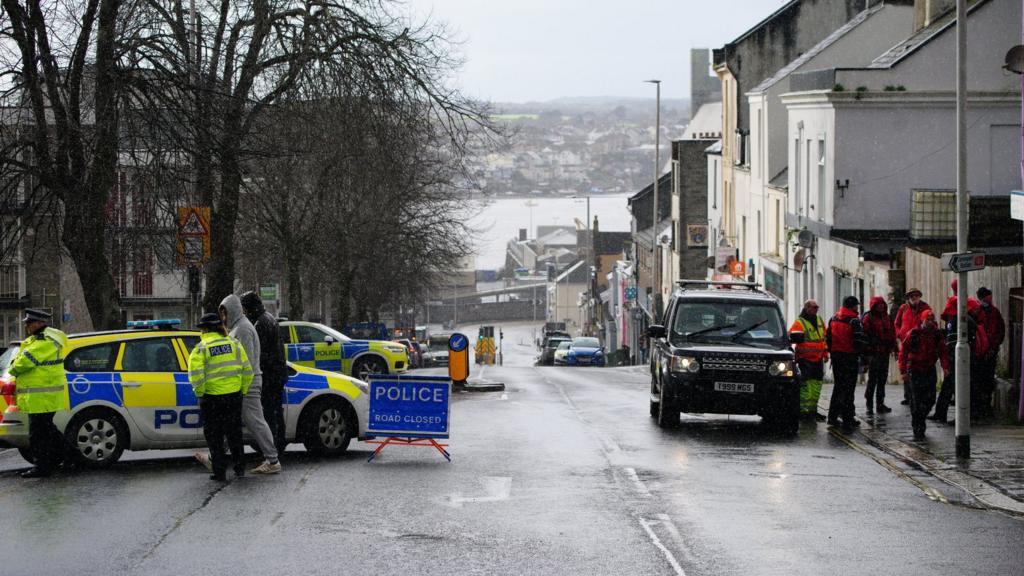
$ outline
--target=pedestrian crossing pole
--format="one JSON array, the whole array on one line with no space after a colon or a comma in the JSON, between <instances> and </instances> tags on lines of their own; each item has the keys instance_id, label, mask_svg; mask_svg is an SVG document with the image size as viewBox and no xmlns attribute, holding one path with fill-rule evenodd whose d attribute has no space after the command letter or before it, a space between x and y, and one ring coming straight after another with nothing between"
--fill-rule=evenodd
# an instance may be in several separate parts
<instances>
[{"instance_id":1,"label":"pedestrian crossing pole","mask_svg":"<svg viewBox=\"0 0 1024 576\"><path fill-rule=\"evenodd\" d=\"M967 19L966 0L956 0L956 63L957 69L956 80L957 160L956 164L957 178L957 249L960 254L968 252L968 225L969 219L967 195L967 130L966 107L967 90L966 75L966 39ZM955 349L955 394L956 398L955 449L957 458L965 459L970 458L970 353L967 333L968 325L967 316L968 280L966 272L959 272L957 286L957 341Z\"/></svg>"}]
</instances>

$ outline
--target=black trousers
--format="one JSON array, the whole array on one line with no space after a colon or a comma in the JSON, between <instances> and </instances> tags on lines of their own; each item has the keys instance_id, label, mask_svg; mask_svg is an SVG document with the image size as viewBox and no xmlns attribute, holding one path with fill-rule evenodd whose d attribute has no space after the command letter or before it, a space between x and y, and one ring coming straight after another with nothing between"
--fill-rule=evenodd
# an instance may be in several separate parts
<instances>
[{"instance_id":1,"label":"black trousers","mask_svg":"<svg viewBox=\"0 0 1024 576\"><path fill-rule=\"evenodd\" d=\"M222 475L226 472L228 462L224 446L226 441L230 450L235 471L244 469L241 413L242 407L242 396L240 392L230 394L220 395L204 395L199 402L204 422L204 435L210 452L214 474Z\"/></svg>"},{"instance_id":2,"label":"black trousers","mask_svg":"<svg viewBox=\"0 0 1024 576\"><path fill-rule=\"evenodd\" d=\"M936 400L936 393L937 375L934 366L931 370L921 373L911 372L909 379L911 394L910 404L913 430L916 435L924 434L926 426L926 418Z\"/></svg>"},{"instance_id":3,"label":"black trousers","mask_svg":"<svg viewBox=\"0 0 1024 576\"><path fill-rule=\"evenodd\" d=\"M873 397L877 406L884 405L885 393L885 388L888 376L889 366L889 354L876 354L868 357L869 361L868 368L868 378L865 396L868 406L872 406Z\"/></svg>"},{"instance_id":4,"label":"black trousers","mask_svg":"<svg viewBox=\"0 0 1024 576\"><path fill-rule=\"evenodd\" d=\"M949 375L943 379L941 390L939 391L937 400L935 404L935 410L934 414L938 420L946 420L948 416L948 410L954 394L956 386L955 369L955 364Z\"/></svg>"},{"instance_id":5,"label":"black trousers","mask_svg":"<svg viewBox=\"0 0 1024 576\"><path fill-rule=\"evenodd\" d=\"M64 458L65 450L64 438L53 423L54 413L37 413L28 415L29 429L29 446L37 468L44 472L51 472L60 465Z\"/></svg>"},{"instance_id":6,"label":"black trousers","mask_svg":"<svg viewBox=\"0 0 1024 576\"><path fill-rule=\"evenodd\" d=\"M853 426L855 414L854 398L858 372L858 358L856 354L836 353L832 355L832 366L835 383L830 403L828 419L831 423L841 419L843 426Z\"/></svg>"},{"instance_id":7,"label":"black trousers","mask_svg":"<svg viewBox=\"0 0 1024 576\"><path fill-rule=\"evenodd\" d=\"M263 387L261 397L261 401L264 417L272 433L274 444L277 448L279 453L283 452L285 445L285 428L283 402L283 383L278 384L265 381Z\"/></svg>"},{"instance_id":8,"label":"black trousers","mask_svg":"<svg viewBox=\"0 0 1024 576\"><path fill-rule=\"evenodd\" d=\"M993 411L992 404L992 398L995 387L995 375L997 360L997 356L991 356L984 358L979 358L972 363L972 417L984 417L991 416Z\"/></svg>"}]
</instances>

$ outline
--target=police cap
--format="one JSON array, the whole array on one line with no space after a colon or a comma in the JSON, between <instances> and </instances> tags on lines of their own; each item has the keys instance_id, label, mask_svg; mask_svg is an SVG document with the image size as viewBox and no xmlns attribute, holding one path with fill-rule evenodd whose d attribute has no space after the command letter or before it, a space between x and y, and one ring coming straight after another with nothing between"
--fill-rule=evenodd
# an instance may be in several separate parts
<instances>
[{"instance_id":1,"label":"police cap","mask_svg":"<svg viewBox=\"0 0 1024 576\"><path fill-rule=\"evenodd\" d=\"M29 308L25 310L25 315L22 322L28 322L39 321L48 323L53 315L42 310Z\"/></svg>"},{"instance_id":2,"label":"police cap","mask_svg":"<svg viewBox=\"0 0 1024 576\"><path fill-rule=\"evenodd\" d=\"M219 315L216 313L209 312L211 313L204 313L197 325L197 327L204 328L202 327L214 328L222 326L222 321Z\"/></svg>"}]
</instances>

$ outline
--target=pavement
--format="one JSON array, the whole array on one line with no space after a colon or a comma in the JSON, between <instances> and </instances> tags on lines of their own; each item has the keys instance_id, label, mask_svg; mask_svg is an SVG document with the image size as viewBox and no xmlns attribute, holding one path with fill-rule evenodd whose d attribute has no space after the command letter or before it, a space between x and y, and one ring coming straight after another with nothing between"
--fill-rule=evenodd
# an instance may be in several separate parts
<instances>
[{"instance_id":1,"label":"pavement","mask_svg":"<svg viewBox=\"0 0 1024 576\"><path fill-rule=\"evenodd\" d=\"M912 432L909 406L899 404L903 396L902 385L889 384L886 388L886 403L893 411L887 414L866 415L865 386L858 386L855 398L858 418L863 425L851 434L845 435L835 428L832 434L855 441L865 440L875 447L951 485L964 490L986 507L1017 515L1024 515L1024 426L1005 423L971 423L971 459L958 461L955 454L955 426L927 422L926 438L922 441L914 441ZM832 384L824 384L818 410L826 415L832 391ZM955 416L955 408L950 409L950 417Z\"/></svg>"}]
</instances>

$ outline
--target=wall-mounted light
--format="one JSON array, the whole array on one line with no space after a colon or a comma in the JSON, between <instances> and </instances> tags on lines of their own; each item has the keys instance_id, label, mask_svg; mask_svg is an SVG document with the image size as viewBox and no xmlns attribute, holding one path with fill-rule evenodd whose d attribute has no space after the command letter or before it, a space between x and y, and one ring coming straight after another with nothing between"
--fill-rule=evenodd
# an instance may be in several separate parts
<instances>
[{"instance_id":1,"label":"wall-mounted light","mask_svg":"<svg viewBox=\"0 0 1024 576\"><path fill-rule=\"evenodd\" d=\"M841 181L837 179L836 182L836 187L840 193L840 197L845 197L845 193L849 186L849 179Z\"/></svg>"},{"instance_id":2,"label":"wall-mounted light","mask_svg":"<svg viewBox=\"0 0 1024 576\"><path fill-rule=\"evenodd\" d=\"M1018 74L1024 74L1024 46L1020 45L1017 45L1008 52L1005 57L1005 62L1003 68L1010 72Z\"/></svg>"}]
</instances>

